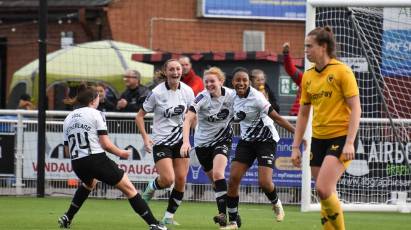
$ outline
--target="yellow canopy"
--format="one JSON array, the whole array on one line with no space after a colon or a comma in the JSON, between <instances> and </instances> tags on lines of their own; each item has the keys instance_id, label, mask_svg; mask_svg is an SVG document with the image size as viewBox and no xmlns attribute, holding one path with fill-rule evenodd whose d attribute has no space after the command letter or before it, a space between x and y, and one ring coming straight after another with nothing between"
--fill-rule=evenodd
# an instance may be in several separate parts
<instances>
[{"instance_id":1,"label":"yellow canopy","mask_svg":"<svg viewBox=\"0 0 411 230\"><path fill-rule=\"evenodd\" d=\"M47 88L55 84L63 82L71 82L86 81L103 82L110 86L118 96L125 88L122 77L125 70L129 68L137 70L142 74L142 84L146 84L152 81L154 66L149 64L133 61L130 56L135 53L153 53L153 51L136 45L108 40L91 42L81 44L53 52L47 55ZM37 102L38 72L38 60L35 60L15 72L10 87L10 92L12 92L14 87L23 81L26 85L26 89L28 94L32 95L33 100Z\"/></svg>"}]
</instances>

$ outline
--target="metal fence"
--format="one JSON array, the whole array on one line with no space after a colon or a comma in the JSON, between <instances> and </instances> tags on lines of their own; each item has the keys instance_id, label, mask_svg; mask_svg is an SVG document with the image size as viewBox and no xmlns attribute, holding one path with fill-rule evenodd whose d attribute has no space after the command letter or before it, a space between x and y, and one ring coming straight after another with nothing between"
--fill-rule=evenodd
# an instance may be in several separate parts
<instances>
[{"instance_id":1,"label":"metal fence","mask_svg":"<svg viewBox=\"0 0 411 230\"><path fill-rule=\"evenodd\" d=\"M409 166L411 157L411 142L404 143L405 154L401 154L400 143L393 139L392 131L386 119L362 119L359 132L359 139L361 143L358 147L355 161L351 165L338 184L341 199L348 203L392 203L396 201L398 194L406 194L407 202L410 195L411 171ZM12 110L0 110L0 195L35 195L37 191L37 115L36 111ZM108 153L128 175L138 190L144 190L147 182L156 176L156 171L151 154L147 154L143 149L143 142L134 122L135 113L106 113L108 129L111 140L120 147L131 149L133 153L129 159L120 159ZM46 122L46 139L45 194L49 196L71 196L77 187L79 182L72 170L70 159L64 157L63 150L62 128L63 120L68 112L56 111L48 111ZM300 184L279 183L280 173L289 172L287 168L283 171L274 169L274 179L280 199L287 204L300 204L302 191ZM214 201L214 193L210 183L188 183L184 199L194 201ZM243 183L240 189L240 198L241 202L258 203L267 203L268 201L256 183ZM123 198L121 192L110 186L99 183L91 195L92 197L114 199ZM400 134L409 138L411 131L410 120L398 120L394 123L399 126ZM282 128L277 126L280 137L284 140L292 138L292 134ZM312 203L318 203L314 189L312 187L303 193L308 192ZM170 190L164 190L156 193L155 199L166 199ZM145 120L146 130L151 133L152 116L147 116ZM192 157L188 179L193 170L198 170L198 166L194 167L195 162ZM234 123L234 135L239 136L239 125ZM301 177L301 171L294 169L292 176ZM288 168L290 159L286 156L282 161ZM292 122L295 123L295 117L285 117ZM285 146L292 145L288 142Z\"/></svg>"},{"instance_id":2,"label":"metal fence","mask_svg":"<svg viewBox=\"0 0 411 230\"><path fill-rule=\"evenodd\" d=\"M1 151L3 157L0 159L6 159L14 167L9 167L7 171L0 171L0 195L35 195L37 190L37 128L37 112L21 110L0 110L0 132L1 138L12 139L8 142L15 144L13 148L5 149ZM62 129L63 121L68 112L56 111L47 111L46 128L46 153L45 194L49 196L72 196L79 183L71 168L70 160L64 157L63 150ZM133 143L141 139L134 121L135 113L106 113L109 134L114 143L122 147L128 143ZM143 191L148 180L155 177L152 157L145 155L141 141L135 147L141 158L141 164L134 164L118 163L120 168L125 170L138 190ZM210 184L196 184L188 183L185 195L185 200L198 201L215 201L214 193ZM240 198L242 202L259 203L268 203L267 199L257 185L242 185L240 191ZM92 197L113 199L124 198L120 191L112 187L99 182L96 188L92 193ZM300 187L277 187L280 199L285 203L298 204L300 200ZM164 190L156 193L155 199L166 199L170 190ZM281 137L291 138L292 134L282 128L276 127ZM147 115L145 122L146 128L151 133L152 117ZM234 135L239 135L239 124L234 124ZM294 121L293 117L288 118Z\"/></svg>"}]
</instances>

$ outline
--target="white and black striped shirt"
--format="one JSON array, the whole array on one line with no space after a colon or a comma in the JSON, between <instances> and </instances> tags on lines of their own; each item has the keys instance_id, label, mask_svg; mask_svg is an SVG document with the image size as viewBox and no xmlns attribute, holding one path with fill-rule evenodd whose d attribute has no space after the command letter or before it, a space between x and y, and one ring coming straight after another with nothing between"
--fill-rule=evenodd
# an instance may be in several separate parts
<instances>
[{"instance_id":1,"label":"white and black striped shirt","mask_svg":"<svg viewBox=\"0 0 411 230\"><path fill-rule=\"evenodd\" d=\"M232 89L222 87L221 91L222 95L218 98L212 97L207 90L203 90L196 98L193 104L191 105L190 110L196 113L198 118L198 125L194 137L194 145L197 147L209 147L221 142L231 141L232 137L232 128L231 124L233 116L233 108L235 93Z\"/></svg>"},{"instance_id":2,"label":"white and black striped shirt","mask_svg":"<svg viewBox=\"0 0 411 230\"><path fill-rule=\"evenodd\" d=\"M104 152L104 150L100 144L98 135L107 135L107 127L105 119L103 113L93 108L89 107L83 107L73 111L65 118L63 126L63 136L65 145L68 145L70 154L73 160L85 157L91 154L95 154Z\"/></svg>"},{"instance_id":3,"label":"white and black striped shirt","mask_svg":"<svg viewBox=\"0 0 411 230\"><path fill-rule=\"evenodd\" d=\"M144 112L154 112L153 125L152 137L155 145L164 145L171 146L176 144L182 140L182 127L185 113L194 100L194 94L192 89L187 85L181 82L180 83L176 91L171 90L167 83L163 82L154 88L151 93L146 99L143 105Z\"/></svg>"},{"instance_id":4,"label":"white and black striped shirt","mask_svg":"<svg viewBox=\"0 0 411 230\"><path fill-rule=\"evenodd\" d=\"M239 122L241 131L241 139L247 141L264 141L273 140L277 142L279 141L279 136L277 131L274 126L274 122L268 115L271 106L263 94L254 88L250 87L245 97L241 98L237 95L234 101L234 121Z\"/></svg>"}]
</instances>

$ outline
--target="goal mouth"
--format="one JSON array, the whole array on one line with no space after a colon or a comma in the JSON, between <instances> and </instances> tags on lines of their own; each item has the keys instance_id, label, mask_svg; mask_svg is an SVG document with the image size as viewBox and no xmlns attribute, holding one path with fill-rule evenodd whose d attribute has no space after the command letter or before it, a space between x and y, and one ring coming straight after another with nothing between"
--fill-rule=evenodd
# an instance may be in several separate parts
<instances>
[{"instance_id":1,"label":"goal mouth","mask_svg":"<svg viewBox=\"0 0 411 230\"><path fill-rule=\"evenodd\" d=\"M343 175L337 186L338 195L343 205L344 211L389 211L410 212L411 205L411 97L411 2L407 1L338 1L308 0L306 30L309 31L318 26L331 26L337 42L337 58L350 66L356 77L360 92L362 111L360 126L357 136L359 140L355 159ZM311 187L309 167L303 167L302 211L319 210L319 205L315 190ZM302 164L309 164L307 158Z\"/></svg>"}]
</instances>

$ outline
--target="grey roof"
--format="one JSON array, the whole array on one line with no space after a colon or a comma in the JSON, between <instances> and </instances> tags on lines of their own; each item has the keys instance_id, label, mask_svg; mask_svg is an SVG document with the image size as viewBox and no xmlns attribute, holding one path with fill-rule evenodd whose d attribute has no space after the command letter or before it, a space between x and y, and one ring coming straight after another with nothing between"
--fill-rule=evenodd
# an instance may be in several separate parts
<instances>
[{"instance_id":1,"label":"grey roof","mask_svg":"<svg viewBox=\"0 0 411 230\"><path fill-rule=\"evenodd\" d=\"M48 6L51 7L88 7L105 6L112 2L112 0L48 0ZM29 8L38 7L39 5L39 0L0 0L0 8Z\"/></svg>"}]
</instances>

